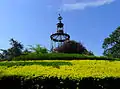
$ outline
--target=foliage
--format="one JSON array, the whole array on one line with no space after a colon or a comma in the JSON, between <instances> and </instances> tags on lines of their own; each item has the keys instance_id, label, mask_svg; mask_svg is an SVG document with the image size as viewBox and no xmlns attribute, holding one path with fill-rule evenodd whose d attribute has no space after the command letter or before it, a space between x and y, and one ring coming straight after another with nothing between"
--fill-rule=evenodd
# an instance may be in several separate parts
<instances>
[{"instance_id":1,"label":"foliage","mask_svg":"<svg viewBox=\"0 0 120 89\"><path fill-rule=\"evenodd\" d=\"M120 80L120 63L119 61L109 62L111 61L93 60L79 60L81 61L75 60L70 61L64 60L43 60L41 61L16 61L4 62L0 62L0 86L5 89L38 89L42 87L42 88L49 89L63 89L61 88L68 89L115 89L120 88L119 84Z\"/></svg>"},{"instance_id":2,"label":"foliage","mask_svg":"<svg viewBox=\"0 0 120 89\"><path fill-rule=\"evenodd\" d=\"M86 53L89 54L89 53L85 47L80 43L77 42L73 40L69 40L65 41L62 45L63 46L58 47L55 49L53 49L59 53L77 53L82 54Z\"/></svg>"},{"instance_id":3,"label":"foliage","mask_svg":"<svg viewBox=\"0 0 120 89\"><path fill-rule=\"evenodd\" d=\"M83 78L79 80L71 80L70 78L62 79L63 78L59 79L58 77L45 77L44 79L40 78L43 76L34 78L26 79L25 77L21 76L17 76L19 75L15 76L6 76L2 77L2 79L0 81L1 82L0 85L2 88L7 89L120 89L120 84L119 86L120 78L112 77L108 77L103 79L99 78L93 78L91 77Z\"/></svg>"},{"instance_id":4,"label":"foliage","mask_svg":"<svg viewBox=\"0 0 120 89\"><path fill-rule=\"evenodd\" d=\"M103 55L111 57L120 58L120 27L119 27L113 32L111 32L113 33L108 36L110 37L105 38L103 43L102 46L104 50Z\"/></svg>"},{"instance_id":5,"label":"foliage","mask_svg":"<svg viewBox=\"0 0 120 89\"><path fill-rule=\"evenodd\" d=\"M39 44L37 44L36 47L35 47L31 45L28 45L31 47L29 49L34 52L38 54L41 53L48 53L48 52L47 48L43 47Z\"/></svg>"},{"instance_id":6,"label":"foliage","mask_svg":"<svg viewBox=\"0 0 120 89\"><path fill-rule=\"evenodd\" d=\"M24 51L23 48L23 44L21 44L21 43L17 41L12 38L11 40L10 38L10 45L13 47L6 49L8 50L2 49L0 49L1 52L2 50L2 53L0 53L0 59L2 60L6 60L4 59L10 60L14 58L15 57L17 57L21 55L27 55L30 53L36 54L34 53L38 54L43 53L48 53L48 52L47 48L40 46L42 45L37 44L36 47L35 47L31 45L28 46L31 48L27 49L27 47Z\"/></svg>"},{"instance_id":7,"label":"foliage","mask_svg":"<svg viewBox=\"0 0 120 89\"><path fill-rule=\"evenodd\" d=\"M23 45L19 42L15 40L12 38L10 40L10 44L12 47L6 50L2 49L0 49L2 52L0 56L1 56L1 59L9 59L10 60L14 57L20 56L22 53Z\"/></svg>"},{"instance_id":8,"label":"foliage","mask_svg":"<svg viewBox=\"0 0 120 89\"><path fill-rule=\"evenodd\" d=\"M36 77L43 76L42 78L49 77L56 77L60 78L61 77L63 79L68 78L78 80L81 78L88 77L98 78L113 77L119 77L120 75L120 61L113 61L113 62L101 60L73 60L69 61L65 60L42 60L40 61L16 61L4 62L0 62L0 70L2 74L1 77L4 76L11 76L15 75L28 76L29 78L33 77L32 78Z\"/></svg>"},{"instance_id":9,"label":"foliage","mask_svg":"<svg viewBox=\"0 0 120 89\"><path fill-rule=\"evenodd\" d=\"M26 48L23 52L22 55L28 55L29 53L33 53Z\"/></svg>"},{"instance_id":10,"label":"foliage","mask_svg":"<svg viewBox=\"0 0 120 89\"><path fill-rule=\"evenodd\" d=\"M7 50L1 49L0 50L1 51L3 52L1 53L0 54L0 59L2 59L2 60L7 58L8 52Z\"/></svg>"},{"instance_id":11,"label":"foliage","mask_svg":"<svg viewBox=\"0 0 120 89\"><path fill-rule=\"evenodd\" d=\"M82 53L86 55L94 56L94 53L91 51L86 50Z\"/></svg>"},{"instance_id":12,"label":"foliage","mask_svg":"<svg viewBox=\"0 0 120 89\"><path fill-rule=\"evenodd\" d=\"M18 57L13 58L13 60L88 60L86 59L93 60L119 60L117 59L108 57L100 56L91 56L80 54L70 54L64 53L66 54L62 53L48 53L44 54L40 53L38 54L34 53L30 53L27 55L22 55Z\"/></svg>"}]
</instances>

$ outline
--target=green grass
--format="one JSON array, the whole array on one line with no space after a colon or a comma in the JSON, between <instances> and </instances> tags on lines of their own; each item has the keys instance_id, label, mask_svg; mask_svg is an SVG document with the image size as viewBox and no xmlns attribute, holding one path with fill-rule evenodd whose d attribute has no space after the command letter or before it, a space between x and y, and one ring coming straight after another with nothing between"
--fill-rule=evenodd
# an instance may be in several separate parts
<instances>
[{"instance_id":1,"label":"green grass","mask_svg":"<svg viewBox=\"0 0 120 89\"><path fill-rule=\"evenodd\" d=\"M55 77L57 76L58 78L62 77L63 79L67 77L69 77L71 79L79 79L85 77L101 78L110 77L120 77L120 61L113 61L95 60L63 60L40 60L38 61L10 61L0 62L0 76L9 76L14 75L23 76L29 78L33 77L32 78L40 76L42 76L42 78L47 77Z\"/></svg>"}]
</instances>

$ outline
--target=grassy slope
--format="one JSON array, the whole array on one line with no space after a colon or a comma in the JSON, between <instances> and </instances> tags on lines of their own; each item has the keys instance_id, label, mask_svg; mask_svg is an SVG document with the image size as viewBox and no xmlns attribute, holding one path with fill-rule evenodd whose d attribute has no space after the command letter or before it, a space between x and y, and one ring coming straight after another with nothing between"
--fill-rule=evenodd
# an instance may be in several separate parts
<instances>
[{"instance_id":1,"label":"grassy slope","mask_svg":"<svg viewBox=\"0 0 120 89\"><path fill-rule=\"evenodd\" d=\"M120 61L108 61L98 60L100 61L94 60L73 60L69 61L57 60L43 60L41 61L18 61L4 62L0 62L0 74L1 76L6 75L19 75L32 77L43 76L55 76L64 78L69 77L72 79L76 79L86 77L98 77L102 78L107 77L119 77L120 75Z\"/></svg>"}]
</instances>

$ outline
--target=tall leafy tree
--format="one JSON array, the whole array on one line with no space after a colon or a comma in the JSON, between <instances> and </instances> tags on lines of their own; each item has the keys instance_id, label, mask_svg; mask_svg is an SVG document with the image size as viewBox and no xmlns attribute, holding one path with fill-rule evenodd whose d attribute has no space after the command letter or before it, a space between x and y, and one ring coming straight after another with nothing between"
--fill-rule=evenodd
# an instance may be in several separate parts
<instances>
[{"instance_id":1,"label":"tall leafy tree","mask_svg":"<svg viewBox=\"0 0 120 89\"><path fill-rule=\"evenodd\" d=\"M22 54L23 46L20 42L17 41L12 38L11 40L10 38L10 43L12 46L9 50L8 48L8 52L11 54L9 55L18 56Z\"/></svg>"},{"instance_id":2,"label":"tall leafy tree","mask_svg":"<svg viewBox=\"0 0 120 89\"><path fill-rule=\"evenodd\" d=\"M1 52L2 50L2 53L0 53L0 59L7 59L8 55L8 51L3 49L0 49Z\"/></svg>"},{"instance_id":3,"label":"tall leafy tree","mask_svg":"<svg viewBox=\"0 0 120 89\"><path fill-rule=\"evenodd\" d=\"M20 42L17 41L12 38L9 40L11 47L12 45L12 47L6 50L2 49L0 49L2 51L1 56L2 58L7 59L12 59L13 57L20 56L22 54L23 46Z\"/></svg>"},{"instance_id":4,"label":"tall leafy tree","mask_svg":"<svg viewBox=\"0 0 120 89\"><path fill-rule=\"evenodd\" d=\"M103 44L102 43L102 47L104 50L103 55L111 57L120 58L120 25L116 30L109 35L109 37L105 38Z\"/></svg>"}]
</instances>

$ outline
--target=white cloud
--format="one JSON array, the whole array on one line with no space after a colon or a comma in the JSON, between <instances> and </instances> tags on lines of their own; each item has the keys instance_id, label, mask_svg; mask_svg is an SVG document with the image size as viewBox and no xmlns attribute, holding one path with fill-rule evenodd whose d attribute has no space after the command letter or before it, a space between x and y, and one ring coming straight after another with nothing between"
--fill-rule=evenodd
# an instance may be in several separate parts
<instances>
[{"instance_id":1,"label":"white cloud","mask_svg":"<svg viewBox=\"0 0 120 89\"><path fill-rule=\"evenodd\" d=\"M115 1L116 0L63 0L63 2L62 2L60 10L65 10L63 11L70 10L75 10L80 9L84 9L88 7L92 7L99 6L107 4L109 4Z\"/></svg>"}]
</instances>

